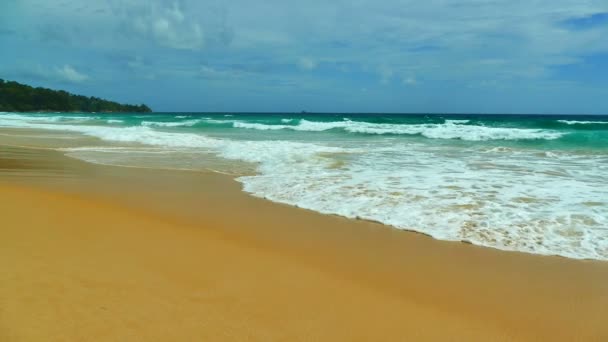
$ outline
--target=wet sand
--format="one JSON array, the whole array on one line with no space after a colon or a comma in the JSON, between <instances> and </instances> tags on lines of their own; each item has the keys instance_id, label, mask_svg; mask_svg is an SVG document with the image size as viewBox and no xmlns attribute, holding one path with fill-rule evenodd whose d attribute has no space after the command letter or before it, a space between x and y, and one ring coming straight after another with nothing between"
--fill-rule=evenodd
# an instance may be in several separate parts
<instances>
[{"instance_id":1,"label":"wet sand","mask_svg":"<svg viewBox=\"0 0 608 342\"><path fill-rule=\"evenodd\" d=\"M0 341L165 341L169 340L256 341L292 340L363 341L435 340L488 341L603 341L608 339L608 263L523 254L442 241L372 223L324 215L255 198L241 192L239 184L227 176L209 173L136 169L93 165L68 158L55 151L0 147Z\"/></svg>"}]
</instances>

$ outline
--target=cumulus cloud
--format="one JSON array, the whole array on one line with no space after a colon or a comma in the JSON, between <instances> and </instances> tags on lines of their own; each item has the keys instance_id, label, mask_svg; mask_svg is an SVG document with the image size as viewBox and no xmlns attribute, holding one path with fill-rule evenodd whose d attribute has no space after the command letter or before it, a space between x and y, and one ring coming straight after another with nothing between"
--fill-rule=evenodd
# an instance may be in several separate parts
<instances>
[{"instance_id":1,"label":"cumulus cloud","mask_svg":"<svg viewBox=\"0 0 608 342\"><path fill-rule=\"evenodd\" d=\"M106 41L110 44L120 44L123 49L140 49L147 41L166 48L189 50L214 47L209 44L232 47L234 51L224 51L224 57L239 54L262 56L270 63L282 64L289 60L294 61L300 69L308 70L316 68L315 61L299 56L318 53L343 64L357 65L362 69L373 70L385 65L401 78L418 71L434 74L442 78L460 78L463 74L483 78L499 69L504 76L520 74L532 63L542 69L576 60L579 55L608 52L604 37L608 34L608 25L593 25L593 29L579 30L567 28L589 22L591 17L596 24L608 9L605 0L572 1L568 0L543 0L528 2L472 0L425 2L415 0L355 1L338 0L330 2L318 0L304 2L271 0L263 3L238 0L228 2L187 0L91 0L84 8L72 0L61 6L53 6L50 1L24 0L23 8L50 27L54 37L77 26L95 36L88 44ZM131 37L143 38L140 44L119 40L115 28ZM499 58L508 61L502 64L475 66L482 60ZM390 78L383 75L383 82ZM571 23L565 28L563 22ZM65 23L68 28L59 27Z\"/></svg>"},{"instance_id":2,"label":"cumulus cloud","mask_svg":"<svg viewBox=\"0 0 608 342\"><path fill-rule=\"evenodd\" d=\"M199 23L188 19L182 11L178 3L173 3L168 7L153 3L151 6L134 17L126 19L131 26L134 32L144 37L149 37L161 45L172 48L179 49L198 49L204 46L204 37L202 29Z\"/></svg>"},{"instance_id":3,"label":"cumulus cloud","mask_svg":"<svg viewBox=\"0 0 608 342\"><path fill-rule=\"evenodd\" d=\"M0 54L0 64L8 65L17 51L30 51L25 56L34 56L33 51L44 50L37 62L47 65L61 65L79 52L95 68L102 66L117 79L134 73L120 74L121 69L103 57L118 51L128 56L143 55L149 63L137 73L149 72L178 79L223 79L245 77L250 70L257 76L245 78L252 89L271 78L275 84L298 77L324 90L331 84L341 84L331 89L367 89L373 101L375 84L381 83L383 95L393 88L401 90L404 85L419 85L418 89L449 84L456 87L482 83L488 79L505 88L521 89L522 83L541 89L548 82L564 80L559 68L585 64L591 57L608 55L608 3L604 0L539 0L535 1L487 0L422 1L416 0L346 0L324 1L271 0L260 2L241 0L88 0L85 7L80 1L21 0L6 6L0 26L0 39L13 39L1 32L18 32L24 38L13 51ZM585 85L584 75L569 75L569 88ZM514 91L513 96L532 99L532 93ZM83 82L82 78L72 75L70 82ZM61 75L69 74L63 66ZM424 80L424 88L416 77ZM323 73L318 71L322 61Z\"/></svg>"}]
</instances>

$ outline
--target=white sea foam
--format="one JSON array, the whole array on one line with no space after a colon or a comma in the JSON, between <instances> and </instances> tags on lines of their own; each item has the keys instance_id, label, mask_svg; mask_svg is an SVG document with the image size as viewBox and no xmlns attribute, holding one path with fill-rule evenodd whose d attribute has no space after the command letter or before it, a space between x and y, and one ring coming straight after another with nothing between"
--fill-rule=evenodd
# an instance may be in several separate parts
<instances>
[{"instance_id":1,"label":"white sea foam","mask_svg":"<svg viewBox=\"0 0 608 342\"><path fill-rule=\"evenodd\" d=\"M4 114L0 117L5 120L17 122L28 122L51 123L58 123L62 122L69 123L85 123L96 120L100 120L101 118L97 116L68 115L59 115L51 114L53 115L43 114L25 114L7 113L9 114Z\"/></svg>"},{"instance_id":2,"label":"white sea foam","mask_svg":"<svg viewBox=\"0 0 608 342\"><path fill-rule=\"evenodd\" d=\"M98 116L81 116L67 115L65 116L59 116L60 120L60 121L79 120L97 120L101 118Z\"/></svg>"},{"instance_id":3,"label":"white sea foam","mask_svg":"<svg viewBox=\"0 0 608 342\"><path fill-rule=\"evenodd\" d=\"M52 116L30 115L26 115L10 113L11 114L3 114L1 118L2 120L6 121L6 120L10 121L21 122L58 122L63 120L64 116Z\"/></svg>"},{"instance_id":4,"label":"white sea foam","mask_svg":"<svg viewBox=\"0 0 608 342\"><path fill-rule=\"evenodd\" d=\"M286 118L280 120L282 121L280 122L285 123L289 123L293 121L294 121L294 119Z\"/></svg>"},{"instance_id":5,"label":"white sea foam","mask_svg":"<svg viewBox=\"0 0 608 342\"><path fill-rule=\"evenodd\" d=\"M124 120L114 119L109 119L108 118L107 123L113 124L117 124L124 123Z\"/></svg>"},{"instance_id":6,"label":"white sea foam","mask_svg":"<svg viewBox=\"0 0 608 342\"><path fill-rule=\"evenodd\" d=\"M600 124L608 124L608 121L584 121L566 120L558 120L558 122L570 125L579 125Z\"/></svg>"},{"instance_id":7,"label":"white sea foam","mask_svg":"<svg viewBox=\"0 0 608 342\"><path fill-rule=\"evenodd\" d=\"M150 151L210 151L224 158L257 164L259 175L239 177L245 191L257 196L321 212L377 221L399 228L418 231L444 240L467 241L477 244L502 249L579 258L608 259L608 153L578 154L567 151L543 151L476 145L467 150L443 145L400 143L392 139L368 145L332 145L328 142L306 143L279 141L242 141L212 138L192 133L160 132L149 126L125 127L91 126L0 118L0 126L37 128L77 132L117 143L138 143L156 147ZM86 146L66 153L86 153L89 159L95 151ZM325 130L329 123L308 122L303 125ZM127 149L102 148L103 153L119 152L129 157ZM447 123L433 125L431 129L446 126L470 127L466 125Z\"/></svg>"},{"instance_id":8,"label":"white sea foam","mask_svg":"<svg viewBox=\"0 0 608 342\"><path fill-rule=\"evenodd\" d=\"M235 120L220 120L208 118L204 118L204 122L206 123L213 124L231 124L235 123Z\"/></svg>"},{"instance_id":9,"label":"white sea foam","mask_svg":"<svg viewBox=\"0 0 608 342\"><path fill-rule=\"evenodd\" d=\"M382 135L386 134L403 135L421 135L428 138L437 139L457 139L471 141L504 140L533 140L540 139L551 140L561 138L565 133L549 130L495 127L491 127L472 125L464 125L466 120L449 120L442 124L397 124L373 123L352 121L324 122L310 121L303 119L296 125L273 125L243 122L238 121L233 123L234 128L241 128L261 130L288 130L317 132L335 129L341 129L353 133Z\"/></svg>"},{"instance_id":10,"label":"white sea foam","mask_svg":"<svg viewBox=\"0 0 608 342\"><path fill-rule=\"evenodd\" d=\"M182 121L174 122L166 122L146 121L142 121L141 125L144 126L171 127L179 127L183 126L186 127L190 127L195 125L203 121L202 119L195 119L191 120Z\"/></svg>"},{"instance_id":11,"label":"white sea foam","mask_svg":"<svg viewBox=\"0 0 608 342\"><path fill-rule=\"evenodd\" d=\"M240 177L245 190L261 197L321 212L377 221L400 228L419 231L443 240L468 241L480 245L503 249L543 254L555 254L576 258L608 259L608 179L606 175L608 158L592 160L586 158L562 156L558 160L540 159L528 152L513 154L498 153L491 156L466 152L448 151L404 145L355 155L344 167L329 167L325 164L299 163L269 163L261 176ZM585 165L585 174L581 175L581 165Z\"/></svg>"},{"instance_id":12,"label":"white sea foam","mask_svg":"<svg viewBox=\"0 0 608 342\"><path fill-rule=\"evenodd\" d=\"M296 126L276 125L272 125L257 123L250 123L238 121L234 122L233 123L233 127L238 128L254 129L259 130L280 130L289 128L294 130Z\"/></svg>"},{"instance_id":13,"label":"white sea foam","mask_svg":"<svg viewBox=\"0 0 608 342\"><path fill-rule=\"evenodd\" d=\"M0 117L0 127L31 128L66 131L79 133L110 141L146 144L156 146L179 147L212 147L217 140L207 138L201 135L184 133L172 133L155 131L153 128L145 126L126 127L96 126L29 122L26 120L6 120Z\"/></svg>"},{"instance_id":14,"label":"white sea foam","mask_svg":"<svg viewBox=\"0 0 608 342\"><path fill-rule=\"evenodd\" d=\"M129 147L111 146L83 146L79 147L75 147L59 148L57 150L65 152L101 152L124 153L136 152L149 153L169 153L176 150L175 149L157 148L152 148L148 147L142 148Z\"/></svg>"}]
</instances>

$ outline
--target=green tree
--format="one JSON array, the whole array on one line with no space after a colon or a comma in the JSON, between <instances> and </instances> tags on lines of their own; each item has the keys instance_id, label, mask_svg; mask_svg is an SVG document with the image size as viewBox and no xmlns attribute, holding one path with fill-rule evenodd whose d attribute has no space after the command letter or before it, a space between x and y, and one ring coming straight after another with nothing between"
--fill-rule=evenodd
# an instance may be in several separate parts
<instances>
[{"instance_id":1,"label":"green tree","mask_svg":"<svg viewBox=\"0 0 608 342\"><path fill-rule=\"evenodd\" d=\"M72 112L76 111L83 112L132 112L136 113L147 112L153 111L146 104L134 105L122 104L94 97L88 97L80 95L75 95L62 90L58 91L40 87L36 88L13 81L6 81L0 78L0 111L15 111L19 112L32 111L57 111Z\"/></svg>"}]
</instances>

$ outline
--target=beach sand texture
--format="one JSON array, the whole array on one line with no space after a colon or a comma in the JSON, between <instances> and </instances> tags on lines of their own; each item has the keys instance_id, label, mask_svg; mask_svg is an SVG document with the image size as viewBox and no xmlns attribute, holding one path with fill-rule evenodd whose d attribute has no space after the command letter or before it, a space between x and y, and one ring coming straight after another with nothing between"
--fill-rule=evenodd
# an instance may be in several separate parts
<instances>
[{"instance_id":1,"label":"beach sand texture","mask_svg":"<svg viewBox=\"0 0 608 342\"><path fill-rule=\"evenodd\" d=\"M608 341L608 263L500 251L458 243L438 241L419 234L394 230L376 223L350 220L277 204L245 195L229 176L206 173L134 169L84 164L55 152L1 146L0 155L0 341L406 341Z\"/></svg>"}]
</instances>

